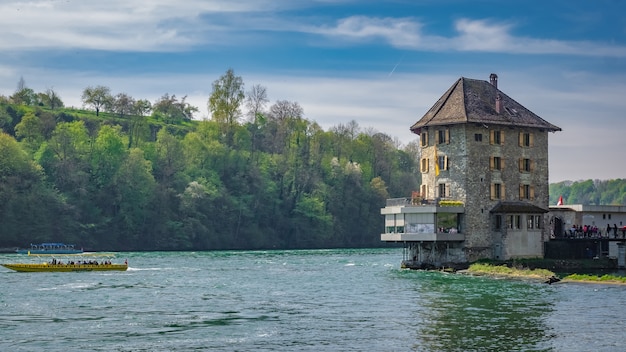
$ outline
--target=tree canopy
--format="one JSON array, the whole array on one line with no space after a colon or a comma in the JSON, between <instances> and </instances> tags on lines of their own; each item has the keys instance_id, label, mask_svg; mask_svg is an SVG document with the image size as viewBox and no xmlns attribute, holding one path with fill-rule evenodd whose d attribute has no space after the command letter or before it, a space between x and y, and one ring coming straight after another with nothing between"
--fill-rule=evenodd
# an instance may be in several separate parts
<instances>
[{"instance_id":1,"label":"tree canopy","mask_svg":"<svg viewBox=\"0 0 626 352\"><path fill-rule=\"evenodd\" d=\"M0 159L0 201L2 221L7 227L0 234L0 247L15 247L41 241L66 241L94 250L179 250L363 247L380 246L381 210L387 197L408 197L420 182L416 167L418 149L399 149L389 136L360 127L355 121L325 131L316 122L306 119L304 109L296 102L278 99L270 106L266 87L255 85L245 98L243 79L230 70L215 82L208 103L213 119L200 121L191 119L194 109L183 100L167 93L153 104L122 93L112 96L108 87L85 88L82 100L96 112L41 105L18 105L10 99L0 100L0 125L4 132L0 137L3 153ZM242 121L244 107L249 118Z\"/></svg>"}]
</instances>

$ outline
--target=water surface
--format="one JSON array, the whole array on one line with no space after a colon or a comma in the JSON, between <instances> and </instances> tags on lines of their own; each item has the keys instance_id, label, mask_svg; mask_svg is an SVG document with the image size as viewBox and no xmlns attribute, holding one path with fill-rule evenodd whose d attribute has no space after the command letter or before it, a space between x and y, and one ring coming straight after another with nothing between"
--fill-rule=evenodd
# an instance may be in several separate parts
<instances>
[{"instance_id":1,"label":"water surface","mask_svg":"<svg viewBox=\"0 0 626 352\"><path fill-rule=\"evenodd\" d=\"M224 351L613 351L626 350L622 339L626 330L625 286L578 284L545 285L539 283L428 272L400 270L401 249L249 251L122 253L117 259L129 258L130 269L126 272L19 273L0 267L0 351L182 351L201 350ZM0 255L0 262L15 262L19 256Z\"/></svg>"}]
</instances>

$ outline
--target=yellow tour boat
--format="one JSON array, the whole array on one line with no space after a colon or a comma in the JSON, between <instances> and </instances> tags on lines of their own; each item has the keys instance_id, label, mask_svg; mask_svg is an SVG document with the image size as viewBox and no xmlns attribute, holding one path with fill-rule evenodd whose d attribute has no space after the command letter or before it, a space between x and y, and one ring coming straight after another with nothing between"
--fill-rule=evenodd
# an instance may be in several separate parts
<instances>
[{"instance_id":1,"label":"yellow tour boat","mask_svg":"<svg viewBox=\"0 0 626 352\"><path fill-rule=\"evenodd\" d=\"M51 261L39 263L14 263L0 264L9 269L20 272L68 272L91 271L126 271L128 268L128 264L127 260L122 264L113 264L109 259L101 261L82 259L78 260L70 259L64 261L53 258ZM104 254L104 255L100 254L100 256L111 256ZM34 255L38 257L40 255Z\"/></svg>"}]
</instances>

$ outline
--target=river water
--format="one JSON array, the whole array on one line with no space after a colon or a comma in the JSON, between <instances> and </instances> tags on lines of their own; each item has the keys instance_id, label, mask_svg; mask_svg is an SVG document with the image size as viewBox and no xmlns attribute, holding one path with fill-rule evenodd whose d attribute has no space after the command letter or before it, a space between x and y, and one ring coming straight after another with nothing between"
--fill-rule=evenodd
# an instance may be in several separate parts
<instances>
[{"instance_id":1,"label":"river water","mask_svg":"<svg viewBox=\"0 0 626 352\"><path fill-rule=\"evenodd\" d=\"M0 351L369 351L626 351L626 286L587 284L547 284L398 269L403 254L400 249L174 252L120 253L117 260L128 259L130 267L127 272L19 273L0 267ZM0 255L0 262L16 262L18 255Z\"/></svg>"}]
</instances>

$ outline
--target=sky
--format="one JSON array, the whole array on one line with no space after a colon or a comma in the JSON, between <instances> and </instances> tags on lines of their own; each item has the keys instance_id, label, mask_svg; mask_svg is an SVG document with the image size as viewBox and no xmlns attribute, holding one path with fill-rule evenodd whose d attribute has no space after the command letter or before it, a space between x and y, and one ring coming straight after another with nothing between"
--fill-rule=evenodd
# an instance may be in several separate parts
<instances>
[{"instance_id":1,"label":"sky","mask_svg":"<svg viewBox=\"0 0 626 352\"><path fill-rule=\"evenodd\" d=\"M166 93L181 98L200 109L195 118L211 118L206 105L214 82L230 68L243 79L246 91L254 85L266 86L271 105L280 99L298 103L304 109L304 117L325 129L355 121L362 130L383 132L404 145L419 139L409 130L459 77L489 80L490 73L498 74L498 89L563 131L549 134L550 182L626 178L626 120L626 2L615 0L492 1L488 0L403 0L381 1L359 0L113 0L102 1L40 0L3 0L0 4L0 95L13 95L21 78L37 93L53 88L67 106L82 107L81 93L88 86L107 85L113 94L124 93L154 102Z\"/></svg>"}]
</instances>

